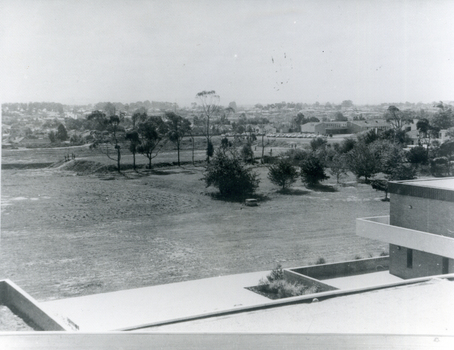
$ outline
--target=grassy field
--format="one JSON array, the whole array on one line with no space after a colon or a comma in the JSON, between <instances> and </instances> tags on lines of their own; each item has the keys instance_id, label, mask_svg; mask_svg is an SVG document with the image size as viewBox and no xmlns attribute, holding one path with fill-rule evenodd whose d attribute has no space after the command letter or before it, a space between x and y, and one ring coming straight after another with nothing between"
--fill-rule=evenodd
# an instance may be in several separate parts
<instances>
[{"instance_id":1,"label":"grassy field","mask_svg":"<svg viewBox=\"0 0 454 350\"><path fill-rule=\"evenodd\" d=\"M258 207L247 207L240 203L220 201L212 198L201 179L204 167L191 165L162 167L151 171L126 171L122 173L90 173L90 163L80 161L102 159L87 149L78 161L65 163L58 167L35 169L8 169L2 171L2 202L0 278L9 278L39 300L49 300L237 273L270 270L279 262L286 268L314 263L321 256L328 262L352 259L358 255L364 257L377 256L388 248L385 244L355 236L355 218L388 214L389 203L380 201L384 194L372 190L370 186L356 183L353 178L344 179L344 185L336 185L330 179L326 183L336 187L336 192L320 192L307 190L299 180L291 194L280 194L267 178L267 169L264 165L255 167L261 178L259 193L264 199ZM3 154L3 162L13 164L27 161L45 163L58 160L59 150L28 151L11 150ZM203 151L199 151L199 157L204 157Z\"/></svg>"}]
</instances>

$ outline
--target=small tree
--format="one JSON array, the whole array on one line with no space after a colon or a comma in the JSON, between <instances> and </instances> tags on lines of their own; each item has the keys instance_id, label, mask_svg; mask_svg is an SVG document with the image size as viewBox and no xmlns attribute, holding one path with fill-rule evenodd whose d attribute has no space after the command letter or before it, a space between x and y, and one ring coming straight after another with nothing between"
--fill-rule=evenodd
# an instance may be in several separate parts
<instances>
[{"instance_id":1,"label":"small tree","mask_svg":"<svg viewBox=\"0 0 454 350\"><path fill-rule=\"evenodd\" d=\"M133 168L135 171L136 167L136 153L138 153L138 149L141 143L138 131L134 130L127 132L125 138L129 143L129 151L132 153L133 157Z\"/></svg>"},{"instance_id":2,"label":"small tree","mask_svg":"<svg viewBox=\"0 0 454 350\"><path fill-rule=\"evenodd\" d=\"M64 125L62 124L61 123L58 127L57 132L55 135L55 138L60 141L62 142L67 140L68 138L68 134L66 129Z\"/></svg>"},{"instance_id":3,"label":"small tree","mask_svg":"<svg viewBox=\"0 0 454 350\"><path fill-rule=\"evenodd\" d=\"M56 137L54 131L50 131L48 134L49 139L51 143L55 143L56 141Z\"/></svg>"},{"instance_id":4,"label":"small tree","mask_svg":"<svg viewBox=\"0 0 454 350\"><path fill-rule=\"evenodd\" d=\"M385 197L382 201L389 201L388 196L388 189L389 181L404 180L410 180L415 178L416 173L413 167L405 164L399 164L388 174L385 177L385 179L378 179L372 180L370 184L373 189L385 192Z\"/></svg>"},{"instance_id":5,"label":"small tree","mask_svg":"<svg viewBox=\"0 0 454 350\"><path fill-rule=\"evenodd\" d=\"M308 186L313 186L317 185L321 181L325 180L329 178L325 173L325 168L323 163L321 159L313 152L301 163L301 173L302 181Z\"/></svg>"},{"instance_id":6,"label":"small tree","mask_svg":"<svg viewBox=\"0 0 454 350\"><path fill-rule=\"evenodd\" d=\"M235 197L253 194L258 187L260 181L257 174L243 164L240 158L234 149L226 152L218 148L211 162L207 165L203 179L205 182L207 187L213 186L219 189L221 196L226 197Z\"/></svg>"},{"instance_id":7,"label":"small tree","mask_svg":"<svg viewBox=\"0 0 454 350\"><path fill-rule=\"evenodd\" d=\"M336 181L339 185L340 178L345 175L347 175L347 170L348 170L346 158L345 154L342 154L338 152L334 152L334 154L330 154L327 161L328 164L327 164L330 169L330 173L334 176L336 177Z\"/></svg>"},{"instance_id":8,"label":"small tree","mask_svg":"<svg viewBox=\"0 0 454 350\"><path fill-rule=\"evenodd\" d=\"M208 163L210 162L210 158L214 155L214 148L213 144L210 139L207 144L206 155L207 155L207 159L206 159Z\"/></svg>"},{"instance_id":9,"label":"small tree","mask_svg":"<svg viewBox=\"0 0 454 350\"><path fill-rule=\"evenodd\" d=\"M148 168L151 169L152 165L152 159L157 156L164 145L166 141L165 134L167 133L167 129L165 124L160 117L149 116L145 121L141 122L138 126L138 131L140 139L140 144L137 149L139 153L145 156L149 160Z\"/></svg>"},{"instance_id":10,"label":"small tree","mask_svg":"<svg viewBox=\"0 0 454 350\"><path fill-rule=\"evenodd\" d=\"M119 125L123 119L123 113L118 114L120 115L112 114L108 116L103 112L96 110L87 116L87 120L92 121L97 125L96 129L93 133L94 141L91 147L98 149L110 159L117 161L117 169L119 173L121 170L120 164L121 160L121 143L124 139L124 128ZM111 156L109 146L109 144L113 146L116 152L116 157ZM112 113L116 113L114 109Z\"/></svg>"},{"instance_id":11,"label":"small tree","mask_svg":"<svg viewBox=\"0 0 454 350\"><path fill-rule=\"evenodd\" d=\"M175 144L177 148L177 152L178 166L180 166L180 150L181 142L186 134L189 132L191 126L189 120L178 115L173 112L166 112L168 135L169 140Z\"/></svg>"},{"instance_id":12,"label":"small tree","mask_svg":"<svg viewBox=\"0 0 454 350\"><path fill-rule=\"evenodd\" d=\"M242 158L244 162L253 164L252 163L254 162L254 153L252 149L251 144L248 142L242 147L241 152L241 158Z\"/></svg>"},{"instance_id":13,"label":"small tree","mask_svg":"<svg viewBox=\"0 0 454 350\"><path fill-rule=\"evenodd\" d=\"M288 188L295 182L298 177L298 173L297 170L288 159L280 159L276 164L269 166L268 177L272 183L278 186L281 186L283 191Z\"/></svg>"}]
</instances>

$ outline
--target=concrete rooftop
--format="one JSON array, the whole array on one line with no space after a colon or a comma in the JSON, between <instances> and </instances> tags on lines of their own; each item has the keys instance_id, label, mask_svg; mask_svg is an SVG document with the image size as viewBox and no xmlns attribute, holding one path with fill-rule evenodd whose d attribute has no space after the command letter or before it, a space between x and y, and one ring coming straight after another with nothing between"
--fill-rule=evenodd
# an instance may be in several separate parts
<instances>
[{"instance_id":1,"label":"concrete rooftop","mask_svg":"<svg viewBox=\"0 0 454 350\"><path fill-rule=\"evenodd\" d=\"M427 282L384 289L337 297L307 304L298 304L274 308L193 321L162 326L148 329L153 332L182 332L221 333L228 332L291 333L376 334L445 335L454 336L454 282L438 279L434 279Z\"/></svg>"}]
</instances>

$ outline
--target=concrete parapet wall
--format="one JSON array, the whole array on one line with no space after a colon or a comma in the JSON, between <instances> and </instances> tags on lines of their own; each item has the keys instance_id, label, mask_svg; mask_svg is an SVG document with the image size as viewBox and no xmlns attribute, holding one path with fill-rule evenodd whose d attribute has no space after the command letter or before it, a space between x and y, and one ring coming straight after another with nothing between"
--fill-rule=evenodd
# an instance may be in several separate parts
<instances>
[{"instance_id":1,"label":"concrete parapet wall","mask_svg":"<svg viewBox=\"0 0 454 350\"><path fill-rule=\"evenodd\" d=\"M54 319L43 310L41 308L32 297L12 282L8 280L0 280L0 303L8 307L15 313L26 321L31 323L37 330L52 331L61 331L70 330L65 325Z\"/></svg>"},{"instance_id":2,"label":"concrete parapet wall","mask_svg":"<svg viewBox=\"0 0 454 350\"><path fill-rule=\"evenodd\" d=\"M317 287L317 292L324 292L334 290L338 290L338 288L325 284L313 278L294 272L290 270L284 270L284 277L286 281L293 283L300 283L308 287Z\"/></svg>"},{"instance_id":3,"label":"concrete parapet wall","mask_svg":"<svg viewBox=\"0 0 454 350\"><path fill-rule=\"evenodd\" d=\"M389 269L389 256L365 259L355 260L337 263L333 263L288 269L291 271L300 275L304 275L311 278L320 280L332 278L342 277L372 272L387 270Z\"/></svg>"}]
</instances>

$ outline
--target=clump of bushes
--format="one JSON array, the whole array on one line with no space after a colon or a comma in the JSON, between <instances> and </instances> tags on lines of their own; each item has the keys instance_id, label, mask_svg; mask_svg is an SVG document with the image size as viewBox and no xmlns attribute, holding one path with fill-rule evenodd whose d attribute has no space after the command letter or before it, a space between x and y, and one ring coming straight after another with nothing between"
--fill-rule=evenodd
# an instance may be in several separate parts
<instances>
[{"instance_id":1,"label":"clump of bushes","mask_svg":"<svg viewBox=\"0 0 454 350\"><path fill-rule=\"evenodd\" d=\"M263 294L271 299L278 299L302 295L316 293L318 290L317 286L309 287L299 283L292 283L285 280L283 271L282 267L279 263L265 279L261 279L258 286L254 288L259 293Z\"/></svg>"},{"instance_id":2,"label":"clump of bushes","mask_svg":"<svg viewBox=\"0 0 454 350\"><path fill-rule=\"evenodd\" d=\"M326 262L326 260L322 257L318 258L318 259L315 264L318 265L325 264Z\"/></svg>"}]
</instances>

